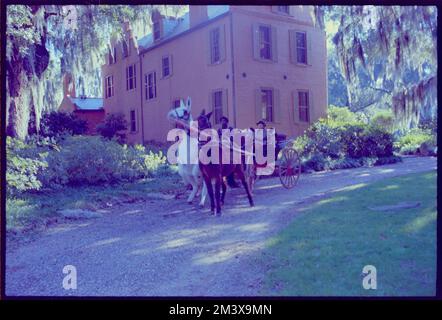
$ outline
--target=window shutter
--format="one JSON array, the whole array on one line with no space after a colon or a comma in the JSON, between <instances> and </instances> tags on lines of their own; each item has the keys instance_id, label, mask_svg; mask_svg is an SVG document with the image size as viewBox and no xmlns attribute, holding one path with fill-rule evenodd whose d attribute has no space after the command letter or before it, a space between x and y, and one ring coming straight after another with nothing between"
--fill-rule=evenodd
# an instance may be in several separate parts
<instances>
[{"instance_id":1,"label":"window shutter","mask_svg":"<svg viewBox=\"0 0 442 320\"><path fill-rule=\"evenodd\" d=\"M173 56L171 55L169 55L169 75L172 75L173 73Z\"/></svg>"},{"instance_id":2,"label":"window shutter","mask_svg":"<svg viewBox=\"0 0 442 320\"><path fill-rule=\"evenodd\" d=\"M296 31L294 30L289 30L289 43L290 57L291 63L295 64L297 63L297 59L296 40Z\"/></svg>"},{"instance_id":3,"label":"window shutter","mask_svg":"<svg viewBox=\"0 0 442 320\"><path fill-rule=\"evenodd\" d=\"M223 62L226 58L226 52L225 35L225 26L224 24L221 28L220 26L220 35L219 39L220 43L219 42L220 57L220 61Z\"/></svg>"},{"instance_id":4,"label":"window shutter","mask_svg":"<svg viewBox=\"0 0 442 320\"><path fill-rule=\"evenodd\" d=\"M133 78L134 76L133 80L134 84L134 90L136 87L136 78L137 80L136 71L136 64L133 64Z\"/></svg>"},{"instance_id":5,"label":"window shutter","mask_svg":"<svg viewBox=\"0 0 442 320\"><path fill-rule=\"evenodd\" d=\"M157 96L157 87L156 76L156 72L154 72L153 75L154 92L154 96L152 97L156 98Z\"/></svg>"},{"instance_id":6,"label":"window shutter","mask_svg":"<svg viewBox=\"0 0 442 320\"><path fill-rule=\"evenodd\" d=\"M307 44L307 63L308 65L312 65L313 64L312 53L311 38L312 33L308 31L306 32Z\"/></svg>"},{"instance_id":7,"label":"window shutter","mask_svg":"<svg viewBox=\"0 0 442 320\"><path fill-rule=\"evenodd\" d=\"M222 95L222 115L228 118L228 94L227 89L224 89Z\"/></svg>"},{"instance_id":8,"label":"window shutter","mask_svg":"<svg viewBox=\"0 0 442 320\"><path fill-rule=\"evenodd\" d=\"M207 51L208 65L213 64L213 60L212 53L213 55L212 48L212 41L213 35L212 30L209 30L208 43L207 47Z\"/></svg>"},{"instance_id":9,"label":"window shutter","mask_svg":"<svg viewBox=\"0 0 442 320\"><path fill-rule=\"evenodd\" d=\"M313 109L313 95L311 91L309 89L308 94L308 123L311 123L311 117L313 112L311 111L313 111L312 107Z\"/></svg>"},{"instance_id":10,"label":"window shutter","mask_svg":"<svg viewBox=\"0 0 442 320\"><path fill-rule=\"evenodd\" d=\"M255 114L256 122L262 119L262 110L261 95L261 91L260 89L256 89L255 92Z\"/></svg>"},{"instance_id":11,"label":"window shutter","mask_svg":"<svg viewBox=\"0 0 442 320\"><path fill-rule=\"evenodd\" d=\"M215 114L214 101L213 99L214 91L211 91L209 94L209 109L210 107L209 111L210 109L213 113L213 115Z\"/></svg>"},{"instance_id":12,"label":"window shutter","mask_svg":"<svg viewBox=\"0 0 442 320\"><path fill-rule=\"evenodd\" d=\"M296 90L292 92L292 98L293 102L292 104L293 116L293 120L295 123L299 123L299 102L298 91Z\"/></svg>"},{"instance_id":13,"label":"window shutter","mask_svg":"<svg viewBox=\"0 0 442 320\"><path fill-rule=\"evenodd\" d=\"M280 94L279 89L273 89L274 98L273 105L273 122L277 123L281 123L282 121L282 107L280 101Z\"/></svg>"},{"instance_id":14,"label":"window shutter","mask_svg":"<svg viewBox=\"0 0 442 320\"><path fill-rule=\"evenodd\" d=\"M129 80L128 67L126 67L126 90L129 90Z\"/></svg>"},{"instance_id":15,"label":"window shutter","mask_svg":"<svg viewBox=\"0 0 442 320\"><path fill-rule=\"evenodd\" d=\"M256 59L260 60L259 47L259 25L255 23L252 26L252 34L253 40L252 38L253 53L253 57Z\"/></svg>"},{"instance_id":16,"label":"window shutter","mask_svg":"<svg viewBox=\"0 0 442 320\"><path fill-rule=\"evenodd\" d=\"M271 37L272 47L271 49L272 59L275 63L276 62L278 61L278 57L277 42L277 28L272 26L271 29Z\"/></svg>"}]
</instances>

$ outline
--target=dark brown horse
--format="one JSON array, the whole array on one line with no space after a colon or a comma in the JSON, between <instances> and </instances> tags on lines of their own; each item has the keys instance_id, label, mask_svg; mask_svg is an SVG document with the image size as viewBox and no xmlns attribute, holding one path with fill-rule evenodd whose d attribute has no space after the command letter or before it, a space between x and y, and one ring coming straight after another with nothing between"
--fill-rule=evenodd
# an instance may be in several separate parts
<instances>
[{"instance_id":1,"label":"dark brown horse","mask_svg":"<svg viewBox=\"0 0 442 320\"><path fill-rule=\"evenodd\" d=\"M233 163L223 164L221 160L221 143L219 146L220 150L219 154L220 160L216 163L203 164L200 160L199 164L202 175L205 182L210 199L212 214L215 214L215 206L216 208L216 215L221 216L221 205L224 204L224 200L227 186L225 181L223 178L228 176L233 173L239 178L246 191L250 206L253 206L254 204L248 185L246 181L242 164L231 164ZM210 118L213 112L206 114L204 109L198 118L198 126L199 130L202 130L211 128ZM213 191L212 180L215 180L215 189ZM220 195L220 190L222 186L222 195Z\"/></svg>"}]
</instances>

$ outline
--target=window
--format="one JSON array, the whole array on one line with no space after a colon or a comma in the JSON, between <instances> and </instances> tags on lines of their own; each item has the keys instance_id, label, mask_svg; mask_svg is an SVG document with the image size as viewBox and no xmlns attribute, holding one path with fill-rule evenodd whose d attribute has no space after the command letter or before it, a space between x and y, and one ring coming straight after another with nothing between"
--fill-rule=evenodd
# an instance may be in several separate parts
<instances>
[{"instance_id":1,"label":"window","mask_svg":"<svg viewBox=\"0 0 442 320\"><path fill-rule=\"evenodd\" d=\"M271 55L271 28L268 26L259 26L259 50L260 58L263 59L267 60L271 60L272 56Z\"/></svg>"},{"instance_id":2,"label":"window","mask_svg":"<svg viewBox=\"0 0 442 320\"><path fill-rule=\"evenodd\" d=\"M211 30L210 36L210 40L211 60L211 64L215 63L220 62L221 58L220 51L220 30L221 29L218 28Z\"/></svg>"},{"instance_id":3,"label":"window","mask_svg":"<svg viewBox=\"0 0 442 320\"><path fill-rule=\"evenodd\" d=\"M131 110L130 113L130 130L131 132L135 132L137 131L136 114L136 110Z\"/></svg>"},{"instance_id":4,"label":"window","mask_svg":"<svg viewBox=\"0 0 442 320\"><path fill-rule=\"evenodd\" d=\"M299 120L305 122L309 122L309 92L307 91L298 91L298 96L299 116Z\"/></svg>"},{"instance_id":5,"label":"window","mask_svg":"<svg viewBox=\"0 0 442 320\"><path fill-rule=\"evenodd\" d=\"M169 76L171 73L170 63L171 61L170 56L167 56L162 58L162 70L163 78Z\"/></svg>"},{"instance_id":6,"label":"window","mask_svg":"<svg viewBox=\"0 0 442 320\"><path fill-rule=\"evenodd\" d=\"M129 55L129 47L127 41L123 40L123 45L122 43L123 51L123 57L128 57Z\"/></svg>"},{"instance_id":7,"label":"window","mask_svg":"<svg viewBox=\"0 0 442 320\"><path fill-rule=\"evenodd\" d=\"M108 53L109 59L109 64L115 64L116 62L116 47L112 47L114 48L109 49Z\"/></svg>"},{"instance_id":8,"label":"window","mask_svg":"<svg viewBox=\"0 0 442 320\"><path fill-rule=\"evenodd\" d=\"M105 97L108 98L113 96L114 94L114 89L113 76L107 76L105 79Z\"/></svg>"},{"instance_id":9,"label":"window","mask_svg":"<svg viewBox=\"0 0 442 320\"><path fill-rule=\"evenodd\" d=\"M128 90L132 90L136 88L136 71L135 64L131 65L126 68L126 89Z\"/></svg>"},{"instance_id":10,"label":"window","mask_svg":"<svg viewBox=\"0 0 442 320\"><path fill-rule=\"evenodd\" d=\"M273 96L273 90L271 89L261 89L261 118L264 119L269 122L273 122L274 119L273 114L274 105Z\"/></svg>"},{"instance_id":11,"label":"window","mask_svg":"<svg viewBox=\"0 0 442 320\"><path fill-rule=\"evenodd\" d=\"M214 117L214 120L215 124L221 123L220 122L220 120L223 115L223 92L220 90L212 93L212 105Z\"/></svg>"},{"instance_id":12,"label":"window","mask_svg":"<svg viewBox=\"0 0 442 320\"><path fill-rule=\"evenodd\" d=\"M296 51L297 63L307 64L307 44L306 33L304 32L296 32Z\"/></svg>"},{"instance_id":13,"label":"window","mask_svg":"<svg viewBox=\"0 0 442 320\"><path fill-rule=\"evenodd\" d=\"M156 72L152 72L150 73L145 75L145 96L146 100L148 100L156 98L157 93L156 92Z\"/></svg>"},{"instance_id":14,"label":"window","mask_svg":"<svg viewBox=\"0 0 442 320\"><path fill-rule=\"evenodd\" d=\"M154 39L155 41L161 38L161 20L157 20L153 22Z\"/></svg>"},{"instance_id":15,"label":"window","mask_svg":"<svg viewBox=\"0 0 442 320\"><path fill-rule=\"evenodd\" d=\"M277 6L277 8L278 12L282 13L289 14L290 10L289 12L289 6Z\"/></svg>"}]
</instances>

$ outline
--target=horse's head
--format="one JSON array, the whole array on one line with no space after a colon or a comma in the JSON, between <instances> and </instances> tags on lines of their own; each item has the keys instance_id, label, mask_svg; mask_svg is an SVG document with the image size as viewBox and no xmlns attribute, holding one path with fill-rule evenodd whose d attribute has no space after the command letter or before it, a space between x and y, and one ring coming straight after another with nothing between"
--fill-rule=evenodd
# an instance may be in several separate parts
<instances>
[{"instance_id":1,"label":"horse's head","mask_svg":"<svg viewBox=\"0 0 442 320\"><path fill-rule=\"evenodd\" d=\"M191 114L191 99L192 98L188 97L186 103L181 99L180 102L180 106L169 111L167 115L167 118L171 121L172 121L176 122L178 127L186 129L189 127L189 123L193 120Z\"/></svg>"},{"instance_id":2,"label":"horse's head","mask_svg":"<svg viewBox=\"0 0 442 320\"><path fill-rule=\"evenodd\" d=\"M198 123L198 127L200 131L201 130L207 129L212 127L211 125L210 118L212 114L212 112L210 112L207 114L205 113L205 109L203 109L201 113L198 117L197 119Z\"/></svg>"}]
</instances>

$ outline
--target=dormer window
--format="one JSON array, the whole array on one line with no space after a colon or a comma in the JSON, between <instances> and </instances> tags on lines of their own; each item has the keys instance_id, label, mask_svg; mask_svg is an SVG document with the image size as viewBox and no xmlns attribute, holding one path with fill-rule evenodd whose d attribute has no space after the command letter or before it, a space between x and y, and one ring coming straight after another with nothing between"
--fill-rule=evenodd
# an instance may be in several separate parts
<instances>
[{"instance_id":1,"label":"dormer window","mask_svg":"<svg viewBox=\"0 0 442 320\"><path fill-rule=\"evenodd\" d=\"M153 22L153 29L154 37L154 41L159 40L161 37L161 20L157 20Z\"/></svg>"},{"instance_id":2,"label":"dormer window","mask_svg":"<svg viewBox=\"0 0 442 320\"><path fill-rule=\"evenodd\" d=\"M289 8L289 6L276 6L278 7L277 10L281 13L288 14L290 13Z\"/></svg>"}]
</instances>

